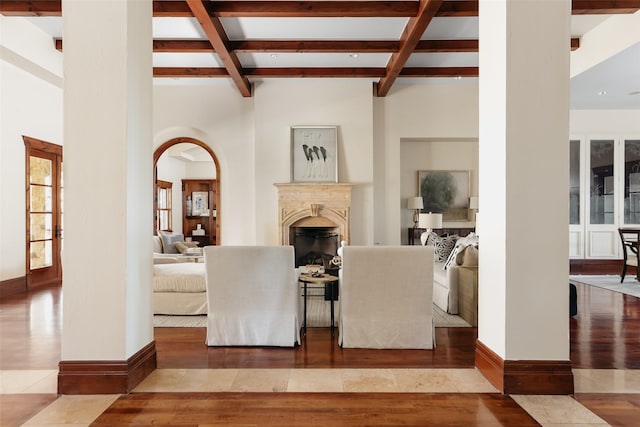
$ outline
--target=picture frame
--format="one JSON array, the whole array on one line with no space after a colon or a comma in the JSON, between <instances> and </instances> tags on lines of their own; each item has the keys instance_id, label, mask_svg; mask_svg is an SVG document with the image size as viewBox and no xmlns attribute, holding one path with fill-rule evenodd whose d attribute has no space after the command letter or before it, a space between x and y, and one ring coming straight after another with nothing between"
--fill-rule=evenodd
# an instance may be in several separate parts
<instances>
[{"instance_id":1,"label":"picture frame","mask_svg":"<svg viewBox=\"0 0 640 427\"><path fill-rule=\"evenodd\" d=\"M192 192L192 216L197 216L201 215L209 209L208 192L204 191L205 192Z\"/></svg>"},{"instance_id":2,"label":"picture frame","mask_svg":"<svg viewBox=\"0 0 640 427\"><path fill-rule=\"evenodd\" d=\"M468 216L470 189L470 171L466 170L423 170L418 172L418 188L419 194L423 199L423 203L424 207L422 212L426 213L430 212L443 214L443 221L468 221Z\"/></svg>"},{"instance_id":3,"label":"picture frame","mask_svg":"<svg viewBox=\"0 0 640 427\"><path fill-rule=\"evenodd\" d=\"M338 126L291 126L291 182L338 182L338 146L337 142Z\"/></svg>"}]
</instances>

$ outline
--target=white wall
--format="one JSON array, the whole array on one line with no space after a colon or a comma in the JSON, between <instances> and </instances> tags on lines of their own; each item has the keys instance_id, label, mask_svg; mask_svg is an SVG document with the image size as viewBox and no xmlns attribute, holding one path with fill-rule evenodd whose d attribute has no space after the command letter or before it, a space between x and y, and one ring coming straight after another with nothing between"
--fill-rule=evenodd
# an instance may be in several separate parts
<instances>
[{"instance_id":1,"label":"white wall","mask_svg":"<svg viewBox=\"0 0 640 427\"><path fill-rule=\"evenodd\" d=\"M53 49L55 53L50 52L51 47L50 38L23 19L10 19L0 16L0 93L0 197L0 281L24 276L26 272L25 247L26 243L25 228L25 152L22 134L57 144L62 145L62 88L56 84L61 82L52 72L41 73L46 67L56 70L61 67L61 54Z\"/></svg>"},{"instance_id":2,"label":"white wall","mask_svg":"<svg viewBox=\"0 0 640 427\"><path fill-rule=\"evenodd\" d=\"M321 80L302 79L292 80L272 80L257 85L255 89L255 139L256 151L255 160L256 216L257 244L279 244L278 227L277 192L273 183L290 182L290 127L297 125L338 125L338 181L355 183L352 192L351 244L373 244L373 107L371 82L362 80L325 79Z\"/></svg>"},{"instance_id":3,"label":"white wall","mask_svg":"<svg viewBox=\"0 0 640 427\"><path fill-rule=\"evenodd\" d=\"M622 110L570 110L570 132L572 136L600 135L613 136L638 136L640 133L640 110L633 110L626 109Z\"/></svg>"},{"instance_id":4,"label":"white wall","mask_svg":"<svg viewBox=\"0 0 640 427\"><path fill-rule=\"evenodd\" d=\"M406 168L401 159L401 141L414 139L447 140L459 140L478 139L478 87L476 79L456 81L452 79L450 85L441 80L441 84L423 85L413 85L397 82L385 99L384 104L376 103L376 120L384 123L376 123L383 135L381 139L384 148L376 149L376 153L383 158L384 167L376 170L376 182L381 184L376 187L375 198L383 198L384 214L380 216L385 225L377 224L375 228L380 234L375 236L375 240L384 244L401 244L401 238L406 232L404 226L407 220L406 199L402 191L402 174L411 173L414 166L408 165ZM454 153L462 162L452 159L447 160L447 164L464 169L468 167L469 161L475 154Z\"/></svg>"},{"instance_id":5,"label":"white wall","mask_svg":"<svg viewBox=\"0 0 640 427\"><path fill-rule=\"evenodd\" d=\"M231 84L217 84L215 85L172 86L154 86L154 148L173 138L180 137L189 137L197 139L208 145L213 151L218 159L220 168L217 172L221 187L221 204L218 219L221 228L220 237L221 244L255 244L254 197L254 117L253 110L254 98L243 98Z\"/></svg>"}]
</instances>

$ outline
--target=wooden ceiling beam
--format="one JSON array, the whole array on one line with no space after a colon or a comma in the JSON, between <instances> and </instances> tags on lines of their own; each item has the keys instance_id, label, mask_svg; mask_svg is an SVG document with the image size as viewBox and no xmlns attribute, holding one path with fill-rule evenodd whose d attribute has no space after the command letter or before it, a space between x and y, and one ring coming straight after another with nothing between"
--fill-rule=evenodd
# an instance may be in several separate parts
<instances>
[{"instance_id":1,"label":"wooden ceiling beam","mask_svg":"<svg viewBox=\"0 0 640 427\"><path fill-rule=\"evenodd\" d=\"M634 13L638 10L640 10L640 0L572 0L572 15L578 15L613 14L627 14Z\"/></svg>"},{"instance_id":2,"label":"wooden ceiling beam","mask_svg":"<svg viewBox=\"0 0 640 427\"><path fill-rule=\"evenodd\" d=\"M235 52L249 53L258 52L293 53L303 52L318 53L385 53L392 52L398 49L399 42L392 40L377 41L373 40L360 41L354 40L247 40L243 41L229 41L229 48Z\"/></svg>"},{"instance_id":3,"label":"wooden ceiling beam","mask_svg":"<svg viewBox=\"0 0 640 427\"><path fill-rule=\"evenodd\" d=\"M0 3L0 14L7 16L62 16L62 11L61 0L23 0L19 1L7 0L2 0Z\"/></svg>"},{"instance_id":4,"label":"wooden ceiling beam","mask_svg":"<svg viewBox=\"0 0 640 427\"><path fill-rule=\"evenodd\" d=\"M229 75L226 69L222 67L153 67L153 76L160 78L175 78L198 77L204 77L208 78L217 77L224 77L228 79Z\"/></svg>"},{"instance_id":5,"label":"wooden ceiling beam","mask_svg":"<svg viewBox=\"0 0 640 427\"><path fill-rule=\"evenodd\" d=\"M212 16L202 0L186 0L194 15L197 19L227 71L241 93L245 97L251 97L251 84L242 72L242 66L236 54L227 49L226 44L229 41L222 24L219 18Z\"/></svg>"},{"instance_id":6,"label":"wooden ceiling beam","mask_svg":"<svg viewBox=\"0 0 640 427\"><path fill-rule=\"evenodd\" d=\"M264 68L249 68L242 70L246 76L254 78L318 78L379 78L385 75L386 68L380 67L363 67L359 68L327 67L266 67ZM204 78L229 77L227 70L222 67L154 67L153 72L154 77L163 78L199 77ZM478 77L478 67L410 67L402 70L398 77Z\"/></svg>"},{"instance_id":7,"label":"wooden ceiling beam","mask_svg":"<svg viewBox=\"0 0 640 427\"><path fill-rule=\"evenodd\" d=\"M442 4L442 0L420 0L419 7L419 11L416 17L410 18L400 38L400 47L398 51L393 53L387 65L385 74L376 85L376 96L386 96L395 80L416 47L429 24Z\"/></svg>"},{"instance_id":8,"label":"wooden ceiling beam","mask_svg":"<svg viewBox=\"0 0 640 427\"><path fill-rule=\"evenodd\" d=\"M466 77L479 77L479 67L411 67L409 68L404 68L399 75L401 77L440 77L438 78L447 77L459 78Z\"/></svg>"},{"instance_id":9,"label":"wooden ceiling beam","mask_svg":"<svg viewBox=\"0 0 640 427\"><path fill-rule=\"evenodd\" d=\"M214 16L221 18L228 17L411 17L418 15L418 1L383 1L377 0L347 1L237 1L211 1ZM0 5L0 14L7 16L62 16L61 0L1 0ZM572 0L572 15L590 14L619 14L634 13L640 9L640 0ZM436 14L437 17L471 17L478 16L478 0L445 0ZM153 17L194 17L192 12L185 0L154 0L153 5Z\"/></svg>"},{"instance_id":10,"label":"wooden ceiling beam","mask_svg":"<svg viewBox=\"0 0 640 427\"><path fill-rule=\"evenodd\" d=\"M301 52L312 53L387 53L397 51L399 47L399 41L338 41L316 40L248 40L246 41L229 41L227 46L230 51L237 53L252 53L256 52L279 53L297 53ZM473 53L478 52L478 40L423 40L419 41L414 52L419 53ZM178 40L153 40L153 52L158 53L216 53L209 40ZM571 38L571 51L580 48L580 38ZM55 46L57 50L62 51L62 39L55 39Z\"/></svg>"}]
</instances>

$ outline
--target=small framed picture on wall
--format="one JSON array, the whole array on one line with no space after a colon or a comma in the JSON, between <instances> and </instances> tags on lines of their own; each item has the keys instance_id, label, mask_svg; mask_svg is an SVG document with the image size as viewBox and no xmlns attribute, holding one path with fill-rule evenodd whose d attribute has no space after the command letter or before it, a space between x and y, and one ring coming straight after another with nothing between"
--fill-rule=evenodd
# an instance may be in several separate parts
<instances>
[{"instance_id":1,"label":"small framed picture on wall","mask_svg":"<svg viewBox=\"0 0 640 427\"><path fill-rule=\"evenodd\" d=\"M195 216L202 215L208 208L208 192L192 192L192 215Z\"/></svg>"},{"instance_id":2,"label":"small framed picture on wall","mask_svg":"<svg viewBox=\"0 0 640 427\"><path fill-rule=\"evenodd\" d=\"M338 126L293 126L291 129L291 182L338 182L337 143Z\"/></svg>"}]
</instances>

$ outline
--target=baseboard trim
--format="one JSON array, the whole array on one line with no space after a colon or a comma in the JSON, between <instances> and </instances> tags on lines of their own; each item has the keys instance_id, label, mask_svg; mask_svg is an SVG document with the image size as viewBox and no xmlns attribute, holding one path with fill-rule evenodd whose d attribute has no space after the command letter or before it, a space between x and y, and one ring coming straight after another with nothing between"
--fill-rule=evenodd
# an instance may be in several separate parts
<instances>
[{"instance_id":1,"label":"baseboard trim","mask_svg":"<svg viewBox=\"0 0 640 427\"><path fill-rule=\"evenodd\" d=\"M480 341L476 340L475 363L477 369L503 394L553 395L568 395L574 393L574 382L572 370L572 365L570 361L526 360L520 360L514 361L504 360Z\"/></svg>"},{"instance_id":2,"label":"baseboard trim","mask_svg":"<svg viewBox=\"0 0 640 427\"><path fill-rule=\"evenodd\" d=\"M0 299L5 297L26 292L27 288L27 280L26 276L0 281Z\"/></svg>"},{"instance_id":3,"label":"baseboard trim","mask_svg":"<svg viewBox=\"0 0 640 427\"><path fill-rule=\"evenodd\" d=\"M83 394L128 394L157 367L157 358L155 341L153 341L125 361L63 361L59 362L58 386L58 394L68 394L72 395Z\"/></svg>"},{"instance_id":4,"label":"baseboard trim","mask_svg":"<svg viewBox=\"0 0 640 427\"><path fill-rule=\"evenodd\" d=\"M602 275L609 274L619 275L621 273L622 265L622 260L618 259L569 259L570 270L570 274ZM635 273L635 267L630 267L629 269L631 273Z\"/></svg>"}]
</instances>

